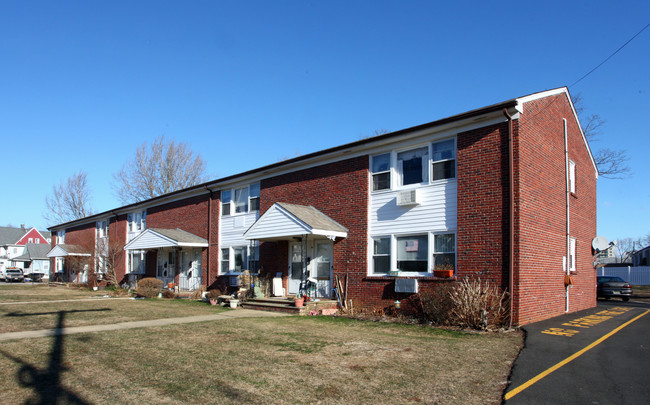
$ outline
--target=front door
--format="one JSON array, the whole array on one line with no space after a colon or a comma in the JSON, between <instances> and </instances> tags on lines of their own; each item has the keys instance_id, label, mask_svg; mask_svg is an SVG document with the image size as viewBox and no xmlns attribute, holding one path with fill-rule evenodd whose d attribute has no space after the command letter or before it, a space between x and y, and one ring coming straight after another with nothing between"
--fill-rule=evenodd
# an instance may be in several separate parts
<instances>
[{"instance_id":1,"label":"front door","mask_svg":"<svg viewBox=\"0 0 650 405\"><path fill-rule=\"evenodd\" d=\"M332 281L332 272L333 246L331 241L318 241L315 245L314 259L312 260L310 272L313 280L314 277L317 281L316 292L316 297L325 297L327 298L331 296Z\"/></svg>"},{"instance_id":2,"label":"front door","mask_svg":"<svg viewBox=\"0 0 650 405\"><path fill-rule=\"evenodd\" d=\"M181 251L181 268L179 276L179 285L180 289L193 291L199 288L201 281L201 274L202 270L201 261L201 249L193 249L189 250L185 250Z\"/></svg>"},{"instance_id":3,"label":"front door","mask_svg":"<svg viewBox=\"0 0 650 405\"><path fill-rule=\"evenodd\" d=\"M173 283L175 278L175 260L176 252L172 249L158 249L157 278L163 281L163 285L166 286L170 283Z\"/></svg>"},{"instance_id":4,"label":"front door","mask_svg":"<svg viewBox=\"0 0 650 405\"><path fill-rule=\"evenodd\" d=\"M306 249L308 263L305 278L313 282L315 280L316 285L314 290L308 292L312 297L323 298L328 298L332 296L331 290L332 286L331 280L332 276L333 246L331 241L327 240L319 240L315 241L310 241L309 245ZM299 294L302 280L303 266L303 257L302 255L304 246L299 242L294 242L289 244L289 294Z\"/></svg>"},{"instance_id":5,"label":"front door","mask_svg":"<svg viewBox=\"0 0 650 405\"><path fill-rule=\"evenodd\" d=\"M302 281L303 262L302 255L302 244L299 242L292 242L289 246L289 272L288 289L288 293L294 295L299 293L301 281Z\"/></svg>"}]
</instances>

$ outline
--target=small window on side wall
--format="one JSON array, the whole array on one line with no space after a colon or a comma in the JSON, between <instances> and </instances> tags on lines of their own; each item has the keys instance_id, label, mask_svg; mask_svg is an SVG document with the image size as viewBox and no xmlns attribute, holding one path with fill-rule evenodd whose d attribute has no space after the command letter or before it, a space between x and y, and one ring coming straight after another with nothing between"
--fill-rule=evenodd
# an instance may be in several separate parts
<instances>
[{"instance_id":1,"label":"small window on side wall","mask_svg":"<svg viewBox=\"0 0 650 405\"><path fill-rule=\"evenodd\" d=\"M391 178L390 175L390 153L374 156L372 158L372 190L375 191L379 190L390 189Z\"/></svg>"},{"instance_id":2,"label":"small window on side wall","mask_svg":"<svg viewBox=\"0 0 650 405\"><path fill-rule=\"evenodd\" d=\"M456 162L455 143L453 139L449 140L438 142L432 144L432 181L444 179L455 178L456 176Z\"/></svg>"},{"instance_id":3,"label":"small window on side wall","mask_svg":"<svg viewBox=\"0 0 650 405\"><path fill-rule=\"evenodd\" d=\"M250 187L250 212L259 211L260 199L260 185L261 184L257 183L256 184L252 184Z\"/></svg>"},{"instance_id":4,"label":"small window on side wall","mask_svg":"<svg viewBox=\"0 0 650 405\"><path fill-rule=\"evenodd\" d=\"M575 162L571 161L569 161L569 184L570 192L575 194L576 192L576 166Z\"/></svg>"}]
</instances>

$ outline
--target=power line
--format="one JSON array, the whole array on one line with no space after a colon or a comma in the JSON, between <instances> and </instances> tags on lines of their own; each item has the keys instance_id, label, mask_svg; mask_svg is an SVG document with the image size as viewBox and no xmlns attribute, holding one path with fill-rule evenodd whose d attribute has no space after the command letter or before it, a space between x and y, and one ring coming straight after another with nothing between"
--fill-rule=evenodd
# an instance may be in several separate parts
<instances>
[{"instance_id":1,"label":"power line","mask_svg":"<svg viewBox=\"0 0 650 405\"><path fill-rule=\"evenodd\" d=\"M609 56L602 62L587 73L575 82L568 87L572 87L581 81L592 73L605 63L615 55L626 46L646 29L650 26L650 24L648 24L644 27L636 34L626 42L613 53Z\"/></svg>"}]
</instances>

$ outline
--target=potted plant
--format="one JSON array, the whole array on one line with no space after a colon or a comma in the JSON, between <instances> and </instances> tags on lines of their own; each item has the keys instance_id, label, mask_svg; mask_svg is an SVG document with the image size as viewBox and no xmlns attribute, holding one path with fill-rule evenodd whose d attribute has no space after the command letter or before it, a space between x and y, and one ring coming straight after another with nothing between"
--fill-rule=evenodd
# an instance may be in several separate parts
<instances>
[{"instance_id":1,"label":"potted plant","mask_svg":"<svg viewBox=\"0 0 650 405\"><path fill-rule=\"evenodd\" d=\"M304 305L305 300L304 296L296 296L294 299L294 303L296 307L303 307Z\"/></svg>"},{"instance_id":2,"label":"potted plant","mask_svg":"<svg viewBox=\"0 0 650 405\"><path fill-rule=\"evenodd\" d=\"M219 290L210 290L206 293L205 298L209 301L211 305L216 305L218 304L218 300L221 293Z\"/></svg>"},{"instance_id":3,"label":"potted plant","mask_svg":"<svg viewBox=\"0 0 650 405\"><path fill-rule=\"evenodd\" d=\"M454 275L454 266L450 264L443 264L439 265L434 266L434 276L436 277L447 278L452 278Z\"/></svg>"}]
</instances>

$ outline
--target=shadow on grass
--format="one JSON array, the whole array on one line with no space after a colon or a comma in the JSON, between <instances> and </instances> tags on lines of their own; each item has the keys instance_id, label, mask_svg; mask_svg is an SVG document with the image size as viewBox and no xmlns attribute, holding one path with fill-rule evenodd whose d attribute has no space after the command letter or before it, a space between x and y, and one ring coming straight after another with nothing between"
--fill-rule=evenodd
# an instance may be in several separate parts
<instances>
[{"instance_id":1,"label":"shadow on grass","mask_svg":"<svg viewBox=\"0 0 650 405\"><path fill-rule=\"evenodd\" d=\"M9 313L4 316L16 317L58 314L58 319L54 334L54 340L47 368L42 370L7 352L0 350L3 355L21 366L17 373L17 380L21 386L32 389L35 393L32 397L25 400L24 404L55 404L59 403L78 404L91 404L72 391L61 385L61 375L67 370L64 364L64 323L66 314L78 312L107 311L111 309L92 309L90 310L82 310L60 311L44 313Z\"/></svg>"}]
</instances>

